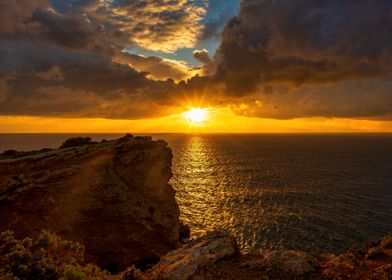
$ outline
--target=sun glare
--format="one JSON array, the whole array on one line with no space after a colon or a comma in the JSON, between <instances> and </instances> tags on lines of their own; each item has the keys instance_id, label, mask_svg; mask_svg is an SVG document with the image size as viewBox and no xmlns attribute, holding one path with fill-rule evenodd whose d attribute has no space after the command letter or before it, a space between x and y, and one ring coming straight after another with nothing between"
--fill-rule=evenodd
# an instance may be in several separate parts
<instances>
[{"instance_id":1,"label":"sun glare","mask_svg":"<svg viewBox=\"0 0 392 280\"><path fill-rule=\"evenodd\" d=\"M184 113L183 112L183 116L188 122L193 123L199 124L202 123L207 120L208 114L207 109L203 108L193 108L188 111Z\"/></svg>"}]
</instances>

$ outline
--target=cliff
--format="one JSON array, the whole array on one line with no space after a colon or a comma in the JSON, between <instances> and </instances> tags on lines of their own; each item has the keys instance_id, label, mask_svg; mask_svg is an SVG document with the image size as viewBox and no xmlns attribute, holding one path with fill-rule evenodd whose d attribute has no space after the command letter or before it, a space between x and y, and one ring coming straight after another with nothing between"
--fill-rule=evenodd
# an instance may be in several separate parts
<instances>
[{"instance_id":1,"label":"cliff","mask_svg":"<svg viewBox=\"0 0 392 280\"><path fill-rule=\"evenodd\" d=\"M175 192L168 183L172 175L171 166L172 154L165 141L153 141L148 137L133 137L129 135L117 140L94 143L88 138L76 138L65 142L61 149L24 152L9 151L0 157L0 231L13 230L15 236L9 231L0 233L0 279L63 279L152 280L156 279L179 280L208 280L225 279L229 280L270 279L392 279L392 235L375 242L370 242L363 247L337 255L329 254L314 254L292 250L260 251L244 255L239 252L235 239L226 232L213 232L183 245L179 244L180 234L189 235L189 229L182 227L179 221L179 209L175 199ZM113 275L93 265L86 265L89 261L112 271L125 271ZM75 243L62 240L60 238L79 242L85 246L85 258L83 261L83 249ZM60 236L45 232L40 232L44 228ZM19 240L27 236L35 239ZM156 263L153 267L143 265Z\"/></svg>"},{"instance_id":2,"label":"cliff","mask_svg":"<svg viewBox=\"0 0 392 280\"><path fill-rule=\"evenodd\" d=\"M172 175L171 169L172 153L163 140L153 141L148 137L133 137L128 135L115 141L108 141L60 149L47 150L18 157L18 153L11 153L10 157L4 156L0 163L0 231L13 230L17 239L29 236L36 237L43 228L56 233L65 239L79 242L85 246L85 259L115 272L132 264L140 264L157 261L159 257L174 249L179 240L180 223L178 206L175 200L175 192L168 182Z\"/></svg>"}]
</instances>

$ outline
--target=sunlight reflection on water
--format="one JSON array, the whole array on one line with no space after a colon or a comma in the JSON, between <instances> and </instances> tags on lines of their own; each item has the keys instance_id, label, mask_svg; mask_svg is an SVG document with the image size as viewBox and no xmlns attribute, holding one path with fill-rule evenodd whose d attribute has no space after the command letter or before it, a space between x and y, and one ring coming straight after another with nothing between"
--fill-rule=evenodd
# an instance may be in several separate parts
<instances>
[{"instance_id":1,"label":"sunlight reflection on water","mask_svg":"<svg viewBox=\"0 0 392 280\"><path fill-rule=\"evenodd\" d=\"M185 144L181 160L178 164L178 169L182 171L181 179L188 183L178 190L178 196L182 202L180 208L185 222L192 227L194 235L199 235L205 231L204 225L224 226L224 212L221 206L223 191L218 185L225 184L226 176L215 176L219 171L219 164L221 160L218 153L213 149L209 149L200 137L193 137Z\"/></svg>"},{"instance_id":2,"label":"sunlight reflection on water","mask_svg":"<svg viewBox=\"0 0 392 280\"><path fill-rule=\"evenodd\" d=\"M235 234L243 251L248 251L256 246L257 235L261 228L255 229L255 227L265 224L270 217L264 213L262 202L260 198L263 194L262 189L250 190L249 185L252 177L249 170L242 170L242 173L248 173L247 176L237 174L237 170L231 167L233 163L223 155L219 147L212 145L199 136L195 136L188 139L181 153L181 158L175 169L181 171L182 188L178 188L177 198L179 201L183 221L190 225L194 236L199 236L207 231L221 228L226 229ZM237 166L241 170L241 166ZM268 247L269 245L263 244Z\"/></svg>"},{"instance_id":3,"label":"sunlight reflection on water","mask_svg":"<svg viewBox=\"0 0 392 280\"><path fill-rule=\"evenodd\" d=\"M388 224L392 216L390 203L391 195L391 177L387 175L391 168L391 155L383 153L372 145L359 156L357 148L350 150L350 143L328 139L319 143L305 139L292 139L288 141L281 137L276 138L263 136L188 136L168 140L174 152L173 167L174 176L172 183L177 192L177 199L180 206L182 220L191 227L193 236L201 235L207 231L219 228L227 229L236 236L242 251L248 251L262 247L264 249L283 247L293 249L327 251L340 251L351 245L385 234L392 229ZM377 170L366 169L370 160L376 162ZM328 152L320 149L319 144L324 144ZM364 146L371 144L365 142Z\"/></svg>"}]
</instances>

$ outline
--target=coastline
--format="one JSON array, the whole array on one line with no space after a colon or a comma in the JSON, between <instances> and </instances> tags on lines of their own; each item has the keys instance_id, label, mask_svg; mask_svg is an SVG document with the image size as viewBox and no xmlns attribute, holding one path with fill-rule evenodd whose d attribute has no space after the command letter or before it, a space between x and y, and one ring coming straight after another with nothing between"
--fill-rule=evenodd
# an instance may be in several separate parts
<instances>
[{"instance_id":1,"label":"coastline","mask_svg":"<svg viewBox=\"0 0 392 280\"><path fill-rule=\"evenodd\" d=\"M13 212L9 223L3 222L1 231L14 228L20 232L16 235L20 239L37 236L37 231L44 229L54 230L61 238L68 237L87 246L88 255L95 254L83 240L89 240L77 237L68 233L63 237L64 228L59 223L59 218L75 213L63 226L69 227L74 222L78 227L80 214L85 220L86 204L89 200L84 200L78 204L73 196L67 201L62 194L54 199L53 191L62 190L65 183L70 189L75 178L80 179L80 171L89 168L97 171L89 176L93 178L102 172L106 172L100 180L77 181L95 192L103 186L112 190L118 189L118 177L122 180L132 172L132 181L126 181L117 196L123 196L131 185L134 191L131 195L151 196L153 204L148 200L142 202L135 208L130 208L128 198L123 201L125 209L135 211L132 218L141 220L136 224L128 224L131 230L140 230L140 224L146 224L147 231L135 238L146 248L152 249L161 257L153 259L144 255L141 262L135 261L138 253L123 250L118 243L125 244L120 235L112 242L113 249L120 248L117 254L136 254L133 260L123 255L122 273L114 274L104 273L90 279L104 279L103 274L110 279L168 279L179 280L192 279L196 280L221 279L383 279L390 279L392 274L392 237L389 235L378 241L370 241L359 249L353 249L338 255L328 254L315 254L289 250L261 251L251 254L240 254L235 238L224 232L213 232L194 240L189 240L189 229L182 226L179 219L178 206L174 199L174 193L168 182L171 177L171 151L166 142L160 140L154 141L148 137L135 137L127 135L116 140L98 142L77 143L61 149L47 149L25 153L9 152L0 156L0 166L2 206L15 204L15 208L5 208L1 211L20 208L20 198L27 194L29 200L39 201L33 193L48 193L47 199L42 206L52 199L55 205L67 205L57 214L48 216L39 223L39 229L30 232L29 220L34 216ZM119 230L118 225L124 222L117 211L118 201L111 193L102 192L100 199L106 203L100 206L100 213L110 213L115 230ZM163 251L159 241L148 235L153 233L157 236L162 234L162 226L167 228L166 235L172 228L171 241ZM104 226L107 221L100 216L92 215L96 222ZM38 210L37 217L48 209L39 209L39 204L34 204L34 209ZM42 169L47 167L46 173L35 173L34 168ZM6 275L10 272L0 268L0 278ZM108 201L116 200L116 207L110 208ZM99 258L91 256L86 259L96 263ZM107 170L109 166L113 167L117 176ZM91 209L98 212L95 199ZM135 173L134 169L143 174L143 179L138 178L139 173ZM15 217L22 222L15 227ZM78 265L82 267L88 264L82 260ZM170 201L166 206L160 203L164 200ZM172 216L169 221L162 222L168 216ZM83 230L98 229L90 226ZM20 231L22 224L26 229ZM105 237L100 235L101 243ZM133 243L128 243L130 250ZM6 254L0 250L2 257ZM35 226L33 218L31 226ZM91 192L85 192L84 197ZM161 223L158 228L154 226ZM147 185L144 180L149 180Z\"/></svg>"}]
</instances>

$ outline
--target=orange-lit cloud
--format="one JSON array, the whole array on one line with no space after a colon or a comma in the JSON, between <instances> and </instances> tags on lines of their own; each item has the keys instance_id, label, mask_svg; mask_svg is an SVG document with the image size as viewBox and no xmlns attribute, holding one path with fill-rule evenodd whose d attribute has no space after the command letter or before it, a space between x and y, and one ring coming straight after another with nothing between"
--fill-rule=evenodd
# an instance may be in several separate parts
<instances>
[{"instance_id":1,"label":"orange-lit cloud","mask_svg":"<svg viewBox=\"0 0 392 280\"><path fill-rule=\"evenodd\" d=\"M372 121L373 127L386 128L381 121L392 119L392 48L390 42L392 35L392 6L390 1L343 1L339 0L319 1L306 0L292 1L243 0L238 15L227 23L216 54L209 54L207 50L190 50L190 56L204 64L198 69L171 53L170 59L159 56L183 48L196 47L198 40L202 40L205 26L203 20L207 10L207 0L184 0L166 1L152 0L130 1L110 1L9 0L0 2L0 116L23 116L122 119L138 119L147 126L157 122L156 118L168 117L190 106L217 108L219 110L230 110L240 117L249 117L249 129L258 120L264 127L273 122L265 118L280 120L275 123L289 130L297 123L309 124L313 128L322 127L328 130L328 120L341 119L344 124L350 118L361 127L365 127L365 120L381 120L379 125ZM123 52L136 48L159 51L150 56ZM219 117L213 124L206 123L204 128L218 131ZM322 125L313 118L321 118ZM263 128L255 125L257 132Z\"/></svg>"},{"instance_id":2,"label":"orange-lit cloud","mask_svg":"<svg viewBox=\"0 0 392 280\"><path fill-rule=\"evenodd\" d=\"M342 118L303 118L287 120L280 120L257 118L252 118L237 116L227 109L215 110L213 109L208 112L208 119L204 121L200 124L194 125L188 122L181 113L162 118L155 119L129 120L113 120L98 118L48 118L17 116L0 117L0 131L4 133L18 133L22 132L29 133L63 133L67 132L92 133L108 132L155 133L153 132L172 133L178 132L183 133L285 133L289 132L298 133L327 132L387 132L392 133L392 121L361 120Z\"/></svg>"},{"instance_id":3,"label":"orange-lit cloud","mask_svg":"<svg viewBox=\"0 0 392 280\"><path fill-rule=\"evenodd\" d=\"M207 1L192 1L186 0L168 1L142 0L140 1L116 1L119 2L108 6L107 12L110 19L110 23L116 26L122 32L129 34L131 40L142 48L155 51L172 52L180 48L189 48L194 46L204 26L200 22L206 14Z\"/></svg>"},{"instance_id":4,"label":"orange-lit cloud","mask_svg":"<svg viewBox=\"0 0 392 280\"><path fill-rule=\"evenodd\" d=\"M115 61L123 64L127 64L140 72L146 72L151 79L161 80L172 79L177 82L188 79L197 74L198 70L191 67L187 62L179 60L164 58L157 56L148 56L124 53L118 54L112 59Z\"/></svg>"}]
</instances>

